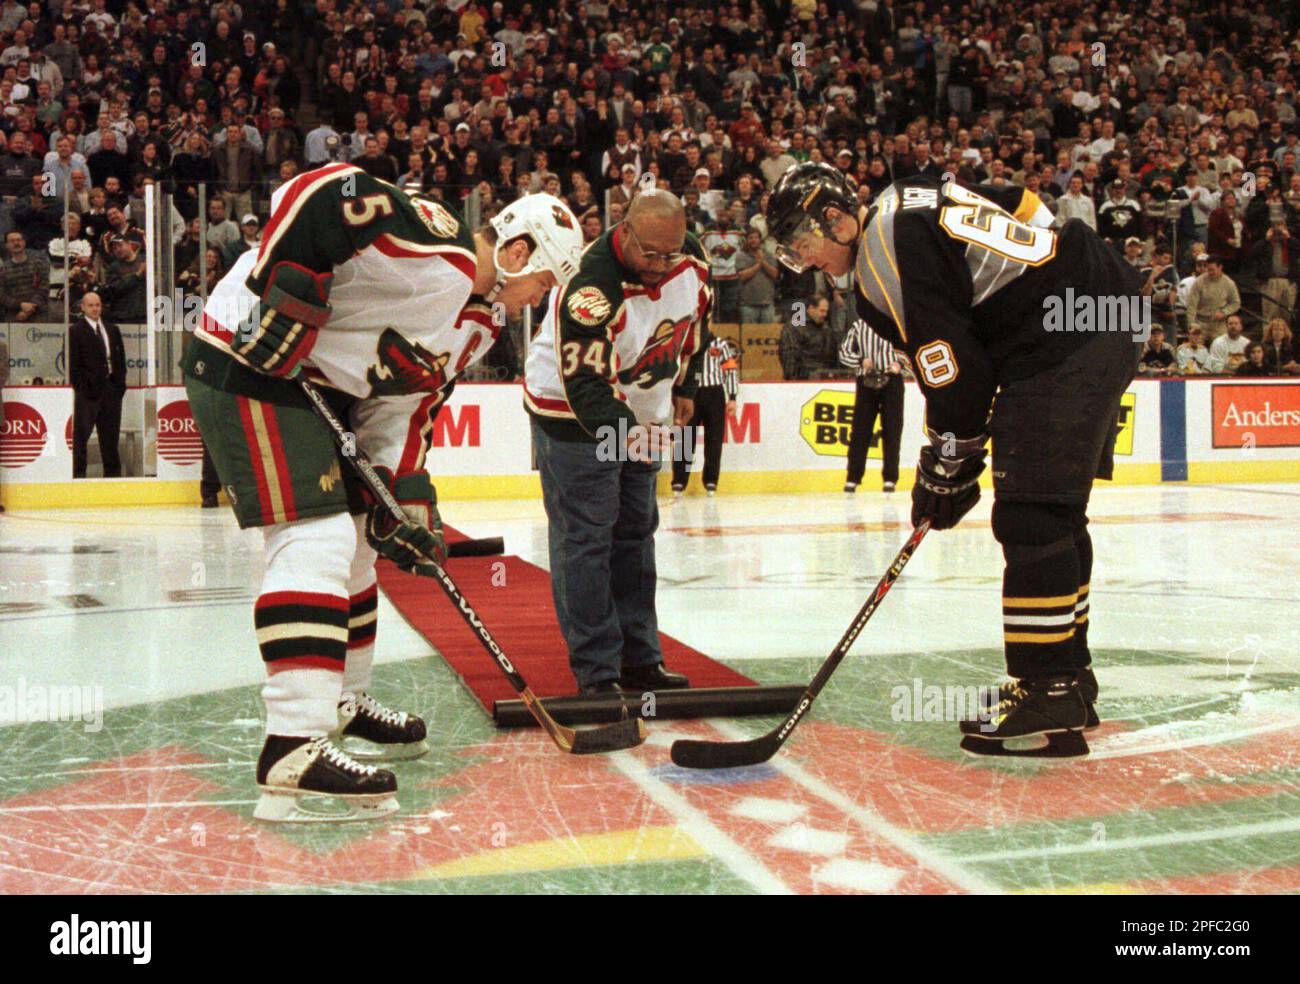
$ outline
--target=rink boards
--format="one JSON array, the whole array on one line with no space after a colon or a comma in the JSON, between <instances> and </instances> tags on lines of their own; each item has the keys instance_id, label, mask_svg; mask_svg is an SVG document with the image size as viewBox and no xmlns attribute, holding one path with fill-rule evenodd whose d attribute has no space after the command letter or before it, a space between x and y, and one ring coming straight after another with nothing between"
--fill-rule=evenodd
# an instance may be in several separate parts
<instances>
[{"instance_id":1,"label":"rink boards","mask_svg":"<svg viewBox=\"0 0 1300 984\"><path fill-rule=\"evenodd\" d=\"M1124 398L1116 447L1116 482L1124 484L1180 482L1300 481L1300 380L1208 379L1134 380ZM123 426L128 471L151 476L71 483L72 390L68 387L18 387L4 389L5 418L0 430L0 498L11 507L183 503L196 501L201 453L183 387L131 388L124 403ZM854 395L849 382L745 383L741 388L736 417L728 423L720 489L727 492L833 491L843 482ZM443 498L514 498L541 495L531 458L529 423L517 384L462 384L436 418L428 464ZM924 403L917 386L907 384L900 478L906 486L923 438ZM869 468L879 469L880 448L872 447Z\"/></svg>"}]
</instances>

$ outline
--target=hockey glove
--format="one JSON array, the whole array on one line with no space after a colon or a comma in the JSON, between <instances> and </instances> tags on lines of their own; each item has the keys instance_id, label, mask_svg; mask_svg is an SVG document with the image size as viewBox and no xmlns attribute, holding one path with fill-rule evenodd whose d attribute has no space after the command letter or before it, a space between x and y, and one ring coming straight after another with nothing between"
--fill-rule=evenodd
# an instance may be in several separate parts
<instances>
[{"instance_id":1,"label":"hockey glove","mask_svg":"<svg viewBox=\"0 0 1300 984\"><path fill-rule=\"evenodd\" d=\"M912 493L912 522L914 527L928 518L934 531L953 528L980 498L979 477L985 468L986 451L982 437L924 446L921 451ZM943 451L953 452L952 456L944 455Z\"/></svg>"},{"instance_id":2,"label":"hockey glove","mask_svg":"<svg viewBox=\"0 0 1300 984\"><path fill-rule=\"evenodd\" d=\"M319 329L326 324L332 312L328 300L333 273L318 274L289 261L280 261L272 270L259 305L239 326L231 343L233 350L255 369L272 376L290 378L297 374L300 364L311 352Z\"/></svg>"},{"instance_id":3,"label":"hockey glove","mask_svg":"<svg viewBox=\"0 0 1300 984\"><path fill-rule=\"evenodd\" d=\"M446 561L446 548L442 525L436 504L436 493L427 472L419 471L399 475L389 483L406 516L406 521L398 523L383 503L372 503L368 513L365 532L368 543L381 555L391 560L404 572L433 577L433 565L443 566Z\"/></svg>"}]
</instances>

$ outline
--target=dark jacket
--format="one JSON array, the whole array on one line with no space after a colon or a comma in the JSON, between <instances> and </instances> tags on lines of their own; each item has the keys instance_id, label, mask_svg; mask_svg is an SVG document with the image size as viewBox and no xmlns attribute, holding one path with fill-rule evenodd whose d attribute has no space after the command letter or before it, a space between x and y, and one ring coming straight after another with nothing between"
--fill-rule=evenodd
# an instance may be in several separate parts
<instances>
[{"instance_id":1,"label":"dark jacket","mask_svg":"<svg viewBox=\"0 0 1300 984\"><path fill-rule=\"evenodd\" d=\"M101 315L112 352L113 371L110 378L103 346L97 334L84 316L74 319L69 331L69 377L74 390L95 400L106 394L120 396L125 392L126 382L125 350L120 331L114 323Z\"/></svg>"}]
</instances>

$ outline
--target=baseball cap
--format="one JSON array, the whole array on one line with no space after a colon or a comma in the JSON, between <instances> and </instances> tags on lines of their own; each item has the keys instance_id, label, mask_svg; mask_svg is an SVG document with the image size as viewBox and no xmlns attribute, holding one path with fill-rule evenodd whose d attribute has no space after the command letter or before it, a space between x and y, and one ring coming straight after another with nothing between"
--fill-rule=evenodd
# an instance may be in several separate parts
<instances>
[{"instance_id":1,"label":"baseball cap","mask_svg":"<svg viewBox=\"0 0 1300 984\"><path fill-rule=\"evenodd\" d=\"M243 216L240 223L242 226L250 223L260 225L259 219L253 213L248 213Z\"/></svg>"},{"instance_id":2,"label":"baseball cap","mask_svg":"<svg viewBox=\"0 0 1300 984\"><path fill-rule=\"evenodd\" d=\"M1140 245L1142 241L1139 237L1133 236L1129 236L1125 241L1124 245L1127 246L1135 243Z\"/></svg>"},{"instance_id":3,"label":"baseball cap","mask_svg":"<svg viewBox=\"0 0 1300 984\"><path fill-rule=\"evenodd\" d=\"M1125 187L1125 183L1123 179L1117 178L1111 182L1110 187L1115 188L1121 189Z\"/></svg>"},{"instance_id":4,"label":"baseball cap","mask_svg":"<svg viewBox=\"0 0 1300 984\"><path fill-rule=\"evenodd\" d=\"M710 177L710 173L707 168L702 167L697 169L694 173L693 177L697 178L702 176L706 177Z\"/></svg>"},{"instance_id":5,"label":"baseball cap","mask_svg":"<svg viewBox=\"0 0 1300 984\"><path fill-rule=\"evenodd\" d=\"M462 131L469 132L471 128L468 123L462 122L455 127L456 132L460 132Z\"/></svg>"}]
</instances>

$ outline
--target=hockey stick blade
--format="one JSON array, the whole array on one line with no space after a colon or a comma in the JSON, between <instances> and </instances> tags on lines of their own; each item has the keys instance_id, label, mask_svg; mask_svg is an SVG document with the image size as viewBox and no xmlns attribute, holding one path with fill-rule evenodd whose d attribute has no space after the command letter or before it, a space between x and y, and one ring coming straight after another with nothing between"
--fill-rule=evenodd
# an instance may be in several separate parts
<instances>
[{"instance_id":1,"label":"hockey stick blade","mask_svg":"<svg viewBox=\"0 0 1300 984\"><path fill-rule=\"evenodd\" d=\"M504 542L502 537L487 537L489 538L469 539L447 543L447 554L448 558L487 556L494 556L504 553Z\"/></svg>"},{"instance_id":2,"label":"hockey stick blade","mask_svg":"<svg viewBox=\"0 0 1300 984\"><path fill-rule=\"evenodd\" d=\"M608 752L628 749L639 746L645 741L648 733L643 720L637 717L616 724L590 729L575 731L571 749L572 754L587 754Z\"/></svg>"},{"instance_id":3,"label":"hockey stick blade","mask_svg":"<svg viewBox=\"0 0 1300 984\"><path fill-rule=\"evenodd\" d=\"M738 742L715 742L685 739L674 742L670 750L671 760L684 768L715 769L755 765L769 760L781 747L810 708L820 692L876 610L880 602L899 576L930 527L928 519L917 526L835 647L820 667L796 707L780 726L759 738Z\"/></svg>"},{"instance_id":4,"label":"hockey stick blade","mask_svg":"<svg viewBox=\"0 0 1300 984\"><path fill-rule=\"evenodd\" d=\"M770 734L746 741L725 743L686 739L675 741L670 748L670 756L673 763L683 768L702 769L714 769L735 768L757 765L768 761L780 747L781 741Z\"/></svg>"}]
</instances>

